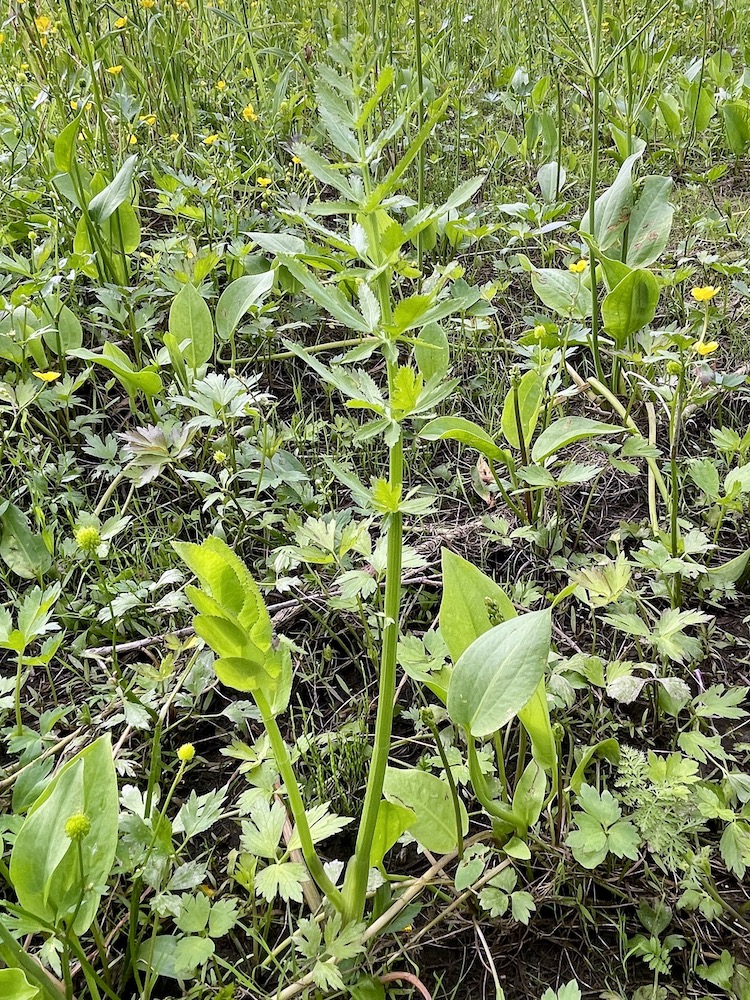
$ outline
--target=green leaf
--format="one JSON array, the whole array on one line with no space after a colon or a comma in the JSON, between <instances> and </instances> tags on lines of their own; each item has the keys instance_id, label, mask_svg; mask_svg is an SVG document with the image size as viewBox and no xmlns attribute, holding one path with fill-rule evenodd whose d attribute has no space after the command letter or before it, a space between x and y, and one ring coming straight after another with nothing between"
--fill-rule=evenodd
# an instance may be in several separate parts
<instances>
[{"instance_id":1,"label":"green leaf","mask_svg":"<svg viewBox=\"0 0 750 1000\"><path fill-rule=\"evenodd\" d=\"M136 155L130 155L125 161L111 182L101 191L93 197L88 206L88 214L93 221L100 225L112 216L123 203L129 199L130 189L135 171L137 160Z\"/></svg>"},{"instance_id":2,"label":"green leaf","mask_svg":"<svg viewBox=\"0 0 750 1000\"><path fill-rule=\"evenodd\" d=\"M420 332L414 348L415 359L419 369L426 381L436 375L443 375L447 372L450 362L450 354L448 338L444 330L438 323L434 322L426 325Z\"/></svg>"},{"instance_id":3,"label":"green leaf","mask_svg":"<svg viewBox=\"0 0 750 1000\"><path fill-rule=\"evenodd\" d=\"M504 401L501 419L501 427L504 435L511 447L518 450L522 447L516 415L516 398L518 405L518 412L520 419L520 429L525 447L529 444L534 432L542 406L544 391L544 381L536 371L528 370L517 385L512 386Z\"/></svg>"},{"instance_id":4,"label":"green leaf","mask_svg":"<svg viewBox=\"0 0 750 1000\"><path fill-rule=\"evenodd\" d=\"M635 268L604 298L602 305L602 317L605 330L616 342L621 348L628 338L650 323L655 315L660 293L659 282L651 272L642 268Z\"/></svg>"},{"instance_id":5,"label":"green leaf","mask_svg":"<svg viewBox=\"0 0 750 1000\"><path fill-rule=\"evenodd\" d=\"M420 431L420 437L429 440L442 440L449 439L456 440L478 451L490 459L504 461L504 456L508 454L494 442L490 435L478 425L464 418L458 417L439 417L428 422Z\"/></svg>"},{"instance_id":6,"label":"green leaf","mask_svg":"<svg viewBox=\"0 0 750 1000\"><path fill-rule=\"evenodd\" d=\"M110 737L104 735L75 756L61 768L32 807L18 833L11 853L10 874L21 908L51 924L75 916L74 931L79 936L88 929L94 918L114 862L118 838L118 793ZM84 880L89 888L81 903L81 873L79 869L78 845L65 834L67 819L77 814L83 814L89 819L90 831L80 842Z\"/></svg>"},{"instance_id":7,"label":"green leaf","mask_svg":"<svg viewBox=\"0 0 750 1000\"><path fill-rule=\"evenodd\" d=\"M288 255L282 254L279 259L287 269L302 285L307 294L319 305L344 326L365 334L370 333L370 327L359 313L348 301L342 292L334 286L322 284L305 265Z\"/></svg>"},{"instance_id":8,"label":"green leaf","mask_svg":"<svg viewBox=\"0 0 750 1000\"><path fill-rule=\"evenodd\" d=\"M718 498L720 494L720 483L718 470L714 462L707 458L691 460L688 473L693 482L704 492L709 499L714 500Z\"/></svg>"},{"instance_id":9,"label":"green leaf","mask_svg":"<svg viewBox=\"0 0 750 1000\"><path fill-rule=\"evenodd\" d=\"M441 554L442 563L443 595L439 613L440 631L452 659L455 664L469 646L480 636L491 629L498 619L507 620L516 617L515 608L501 587L480 570L461 557L444 548ZM489 611L496 609L497 618L491 619Z\"/></svg>"},{"instance_id":10,"label":"green leaf","mask_svg":"<svg viewBox=\"0 0 750 1000\"><path fill-rule=\"evenodd\" d=\"M299 862L287 862L272 863L255 874L255 886L256 894L266 899L269 903L273 902L277 895L285 901L301 902L303 897L302 886L309 878L305 865Z\"/></svg>"},{"instance_id":11,"label":"green leaf","mask_svg":"<svg viewBox=\"0 0 750 1000\"><path fill-rule=\"evenodd\" d=\"M673 186L671 177L652 176L645 177L640 195L632 211L628 228L627 264L633 267L646 267L657 260L666 247L671 231L674 208L668 200Z\"/></svg>"},{"instance_id":12,"label":"green leaf","mask_svg":"<svg viewBox=\"0 0 750 1000\"><path fill-rule=\"evenodd\" d=\"M214 337L213 324L208 306L193 284L186 284L174 298L169 312L169 331L176 339L189 366L195 371L212 357L214 345ZM187 346L183 345L187 339Z\"/></svg>"},{"instance_id":13,"label":"green leaf","mask_svg":"<svg viewBox=\"0 0 750 1000\"><path fill-rule=\"evenodd\" d=\"M72 172L75 159L75 152L76 144L83 112L79 116L67 125L59 134L55 140L53 156L56 169L65 175Z\"/></svg>"},{"instance_id":14,"label":"green leaf","mask_svg":"<svg viewBox=\"0 0 750 1000\"><path fill-rule=\"evenodd\" d=\"M561 316L583 319L590 315L592 297L590 291L579 277L568 270L545 268L532 270L531 281L535 292L545 305Z\"/></svg>"},{"instance_id":15,"label":"green leaf","mask_svg":"<svg viewBox=\"0 0 750 1000\"><path fill-rule=\"evenodd\" d=\"M735 157L742 157L750 143L750 103L740 98L724 101L720 107L725 133L729 147Z\"/></svg>"},{"instance_id":16,"label":"green leaf","mask_svg":"<svg viewBox=\"0 0 750 1000\"><path fill-rule=\"evenodd\" d=\"M553 733L547 700L546 689L544 678L542 677L532 697L525 707L520 710L518 714L519 719L529 735L533 759L548 773L553 773L557 765L557 744Z\"/></svg>"},{"instance_id":17,"label":"green leaf","mask_svg":"<svg viewBox=\"0 0 750 1000\"><path fill-rule=\"evenodd\" d=\"M460 657L455 666L448 693L447 708L452 720L476 737L490 736L509 722L528 704L545 672L550 648L551 626L551 611L545 610L525 614L501 623L476 639Z\"/></svg>"},{"instance_id":18,"label":"green leaf","mask_svg":"<svg viewBox=\"0 0 750 1000\"><path fill-rule=\"evenodd\" d=\"M36 987L31 985L22 971L15 969L1 969L0 974L0 996L5 1000L35 1000L39 996L40 990Z\"/></svg>"},{"instance_id":19,"label":"green leaf","mask_svg":"<svg viewBox=\"0 0 750 1000\"><path fill-rule=\"evenodd\" d=\"M593 758L599 756L604 758L614 764L619 764L620 756L619 744L616 739L610 738L599 742L585 750L576 768L570 781L570 788L578 795L581 789L586 769Z\"/></svg>"},{"instance_id":20,"label":"green leaf","mask_svg":"<svg viewBox=\"0 0 750 1000\"><path fill-rule=\"evenodd\" d=\"M57 319L56 328L45 328L43 332L43 338L47 347L55 354L59 353L64 355L73 350L81 347L83 339L83 332L81 324L76 315L66 306L62 306Z\"/></svg>"},{"instance_id":21,"label":"green leaf","mask_svg":"<svg viewBox=\"0 0 750 1000\"><path fill-rule=\"evenodd\" d=\"M380 804L377 816L377 821L370 852L369 867L378 867L382 864L384 857L402 835L416 819L416 814L412 809L383 799Z\"/></svg>"},{"instance_id":22,"label":"green leaf","mask_svg":"<svg viewBox=\"0 0 750 1000\"><path fill-rule=\"evenodd\" d=\"M28 518L18 507L10 503L0 516L3 529L0 545L0 556L12 572L24 579L34 579L46 573L53 561L41 535L32 532Z\"/></svg>"},{"instance_id":23,"label":"green leaf","mask_svg":"<svg viewBox=\"0 0 750 1000\"><path fill-rule=\"evenodd\" d=\"M644 155L642 150L632 154L625 159L612 186L603 193L595 202L594 222L594 233L591 232L588 210L584 215L580 227L580 232L592 235L598 247L603 251L614 245L630 220L634 193L632 175L635 164Z\"/></svg>"},{"instance_id":24,"label":"green leaf","mask_svg":"<svg viewBox=\"0 0 750 1000\"><path fill-rule=\"evenodd\" d=\"M609 434L622 433L623 429L614 425L594 420L584 417L568 417L554 422L544 431L540 435L534 444L532 451L533 462L539 463L568 446L581 440Z\"/></svg>"},{"instance_id":25,"label":"green leaf","mask_svg":"<svg viewBox=\"0 0 750 1000\"><path fill-rule=\"evenodd\" d=\"M228 340L235 331L241 319L250 308L265 297L273 286L275 271L269 270L259 274L247 275L239 278L229 284L220 297L216 309L216 329L219 337L223 340Z\"/></svg>"},{"instance_id":26,"label":"green leaf","mask_svg":"<svg viewBox=\"0 0 750 1000\"><path fill-rule=\"evenodd\" d=\"M457 843L456 818L450 787L447 782L428 772L413 768L399 769L389 767L386 772L383 792L386 799L414 812L415 818L407 829L426 850L443 854L455 850ZM463 835L468 832L468 817L463 803L459 801Z\"/></svg>"},{"instance_id":27,"label":"green leaf","mask_svg":"<svg viewBox=\"0 0 750 1000\"><path fill-rule=\"evenodd\" d=\"M525 768L514 790L512 806L514 812L527 828L533 827L538 820L544 803L547 785L546 773L533 759Z\"/></svg>"}]
</instances>

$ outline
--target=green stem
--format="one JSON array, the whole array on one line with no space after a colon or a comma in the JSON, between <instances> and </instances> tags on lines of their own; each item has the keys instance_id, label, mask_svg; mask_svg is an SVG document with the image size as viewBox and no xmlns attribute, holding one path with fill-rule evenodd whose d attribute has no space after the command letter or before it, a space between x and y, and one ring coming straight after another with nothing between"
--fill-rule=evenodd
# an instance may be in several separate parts
<instances>
[{"instance_id":1,"label":"green stem","mask_svg":"<svg viewBox=\"0 0 750 1000\"><path fill-rule=\"evenodd\" d=\"M459 797L449 761L431 710L427 708L423 715L424 720L428 726L433 736L445 772L451 795L453 805L456 829L458 859L463 860L464 851L463 836L463 828Z\"/></svg>"},{"instance_id":2,"label":"green stem","mask_svg":"<svg viewBox=\"0 0 750 1000\"><path fill-rule=\"evenodd\" d=\"M403 530L403 516L401 511L392 513L388 530L385 599L385 623L383 627L378 702L373 752L360 825L354 855L349 864L344 887L345 915L349 920L356 921L362 918L366 896L370 852L376 826L390 747L396 685L397 650L400 610ZM401 433L391 449L389 462L390 480L392 487L399 491L403 483L403 441ZM389 384L393 384L397 365L389 363Z\"/></svg>"},{"instance_id":3,"label":"green stem","mask_svg":"<svg viewBox=\"0 0 750 1000\"><path fill-rule=\"evenodd\" d=\"M279 772L281 776L300 840L303 857L311 876L337 911L342 912L344 908L341 893L326 873L322 863L315 849L302 798L292 766L288 750L269 704L260 692L256 691L254 695L268 735Z\"/></svg>"}]
</instances>

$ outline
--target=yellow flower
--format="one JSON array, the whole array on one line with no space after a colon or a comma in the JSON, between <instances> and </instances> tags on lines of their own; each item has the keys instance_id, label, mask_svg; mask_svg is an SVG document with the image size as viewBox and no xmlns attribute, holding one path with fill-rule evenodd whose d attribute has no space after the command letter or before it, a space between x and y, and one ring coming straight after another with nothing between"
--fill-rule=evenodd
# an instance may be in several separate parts
<instances>
[{"instance_id":1,"label":"yellow flower","mask_svg":"<svg viewBox=\"0 0 750 1000\"><path fill-rule=\"evenodd\" d=\"M546 334L546 330L545 325L539 324L534 327L533 332L533 336L537 339L541 340Z\"/></svg>"},{"instance_id":2,"label":"yellow flower","mask_svg":"<svg viewBox=\"0 0 750 1000\"><path fill-rule=\"evenodd\" d=\"M694 300L700 303L709 301L715 297L719 290L717 287L709 285L705 286L691 288L691 294Z\"/></svg>"},{"instance_id":3,"label":"yellow flower","mask_svg":"<svg viewBox=\"0 0 750 1000\"><path fill-rule=\"evenodd\" d=\"M706 342L702 341L698 341L693 346L699 355L706 356L716 351L719 347L719 343L715 341Z\"/></svg>"},{"instance_id":4,"label":"yellow flower","mask_svg":"<svg viewBox=\"0 0 750 1000\"><path fill-rule=\"evenodd\" d=\"M109 75L115 76L120 75L124 67L121 65L114 65L107 68L106 71Z\"/></svg>"},{"instance_id":5,"label":"yellow flower","mask_svg":"<svg viewBox=\"0 0 750 1000\"><path fill-rule=\"evenodd\" d=\"M189 743L182 744L177 751L177 756L180 761L184 763L192 761L195 756L195 748L193 744Z\"/></svg>"},{"instance_id":6,"label":"yellow flower","mask_svg":"<svg viewBox=\"0 0 750 1000\"><path fill-rule=\"evenodd\" d=\"M156 4L156 0L140 0L139 6L143 9L149 10L153 8Z\"/></svg>"},{"instance_id":7,"label":"yellow flower","mask_svg":"<svg viewBox=\"0 0 750 1000\"><path fill-rule=\"evenodd\" d=\"M151 127L155 125L157 121L156 115L152 114L148 114L139 116L139 121Z\"/></svg>"},{"instance_id":8,"label":"yellow flower","mask_svg":"<svg viewBox=\"0 0 750 1000\"><path fill-rule=\"evenodd\" d=\"M50 18L46 16L39 16L35 18L34 23L40 35L44 35L48 33L52 25L52 22Z\"/></svg>"},{"instance_id":9,"label":"yellow flower","mask_svg":"<svg viewBox=\"0 0 750 1000\"><path fill-rule=\"evenodd\" d=\"M221 92L225 90L227 85L225 81L223 80L219 80L216 84L216 89L220 91Z\"/></svg>"},{"instance_id":10,"label":"yellow flower","mask_svg":"<svg viewBox=\"0 0 750 1000\"><path fill-rule=\"evenodd\" d=\"M81 550L90 554L95 553L102 541L99 528L94 524L80 526L74 530L74 536L77 544Z\"/></svg>"},{"instance_id":11,"label":"yellow flower","mask_svg":"<svg viewBox=\"0 0 750 1000\"><path fill-rule=\"evenodd\" d=\"M214 460L217 464L222 464L227 461L227 456L225 452L221 450L215 451L213 456Z\"/></svg>"},{"instance_id":12,"label":"yellow flower","mask_svg":"<svg viewBox=\"0 0 750 1000\"><path fill-rule=\"evenodd\" d=\"M273 183L271 177L260 176L255 179L258 185L263 188L267 188Z\"/></svg>"},{"instance_id":13,"label":"yellow flower","mask_svg":"<svg viewBox=\"0 0 750 1000\"><path fill-rule=\"evenodd\" d=\"M133 134L131 134L128 139L128 144L132 146L137 144L137 137Z\"/></svg>"},{"instance_id":14,"label":"yellow flower","mask_svg":"<svg viewBox=\"0 0 750 1000\"><path fill-rule=\"evenodd\" d=\"M217 142L219 138L219 134L212 134L203 138L202 142L206 145L210 146Z\"/></svg>"},{"instance_id":15,"label":"yellow flower","mask_svg":"<svg viewBox=\"0 0 750 1000\"><path fill-rule=\"evenodd\" d=\"M73 111L76 111L78 108L78 101L74 99L70 101L70 106Z\"/></svg>"},{"instance_id":16,"label":"yellow flower","mask_svg":"<svg viewBox=\"0 0 750 1000\"><path fill-rule=\"evenodd\" d=\"M180 135L176 133L172 133L170 136L170 140L175 143L179 142L180 140Z\"/></svg>"},{"instance_id":17,"label":"yellow flower","mask_svg":"<svg viewBox=\"0 0 750 1000\"><path fill-rule=\"evenodd\" d=\"M4 32L0 32L0 44L2 44L5 40L5 34Z\"/></svg>"},{"instance_id":18,"label":"yellow flower","mask_svg":"<svg viewBox=\"0 0 750 1000\"><path fill-rule=\"evenodd\" d=\"M123 16L116 19L114 23L115 28L120 29L124 28L128 22L128 16Z\"/></svg>"},{"instance_id":19,"label":"yellow flower","mask_svg":"<svg viewBox=\"0 0 750 1000\"><path fill-rule=\"evenodd\" d=\"M580 274L584 272L588 266L588 259L582 258L577 261L570 263L568 266L568 270L575 274Z\"/></svg>"},{"instance_id":20,"label":"yellow flower","mask_svg":"<svg viewBox=\"0 0 750 1000\"><path fill-rule=\"evenodd\" d=\"M52 371L48 371L44 372L37 370L33 372L34 376L47 383L51 383L60 377L60 372Z\"/></svg>"},{"instance_id":21,"label":"yellow flower","mask_svg":"<svg viewBox=\"0 0 750 1000\"><path fill-rule=\"evenodd\" d=\"M301 159L297 156L296 155L292 157L292 163L296 165L300 165L302 163Z\"/></svg>"},{"instance_id":22,"label":"yellow flower","mask_svg":"<svg viewBox=\"0 0 750 1000\"><path fill-rule=\"evenodd\" d=\"M242 111L242 115L243 119L247 122L253 122L258 120L258 115L256 114L252 104L248 104L248 105L244 107Z\"/></svg>"}]
</instances>

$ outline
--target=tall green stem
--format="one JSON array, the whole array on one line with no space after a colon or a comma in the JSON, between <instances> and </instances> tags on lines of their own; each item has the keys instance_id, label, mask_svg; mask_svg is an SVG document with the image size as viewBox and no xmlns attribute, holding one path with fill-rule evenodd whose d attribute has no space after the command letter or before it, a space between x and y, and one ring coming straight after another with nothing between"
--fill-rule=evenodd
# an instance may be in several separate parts
<instances>
[{"instance_id":1,"label":"tall green stem","mask_svg":"<svg viewBox=\"0 0 750 1000\"><path fill-rule=\"evenodd\" d=\"M345 918L354 921L360 920L364 913L371 847L375 831L389 754L395 699L398 631L400 612L403 529L403 514L399 511L392 514L388 530L385 599L385 622L383 627L377 713L373 750L362 815L354 853L347 870L344 888ZM390 451L389 466L391 485L399 491L403 483L403 443L400 435ZM389 363L389 382L392 386L397 365Z\"/></svg>"}]
</instances>

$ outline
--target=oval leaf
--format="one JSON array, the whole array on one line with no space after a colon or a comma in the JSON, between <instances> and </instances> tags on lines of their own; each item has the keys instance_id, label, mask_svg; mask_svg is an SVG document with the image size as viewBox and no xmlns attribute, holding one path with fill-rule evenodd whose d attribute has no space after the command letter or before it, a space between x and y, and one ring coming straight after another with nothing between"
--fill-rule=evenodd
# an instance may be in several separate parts
<instances>
[{"instance_id":1,"label":"oval leaf","mask_svg":"<svg viewBox=\"0 0 750 1000\"><path fill-rule=\"evenodd\" d=\"M613 425L583 417L569 417L553 422L537 439L532 450L532 459L538 463L567 446L581 440L597 436L622 432L623 428Z\"/></svg>"},{"instance_id":2,"label":"oval leaf","mask_svg":"<svg viewBox=\"0 0 750 1000\"><path fill-rule=\"evenodd\" d=\"M475 737L489 736L507 724L528 704L545 672L550 646L552 612L548 609L526 614L501 623L482 635L470 645L456 663L448 693L447 710L453 721L463 726Z\"/></svg>"}]
</instances>

